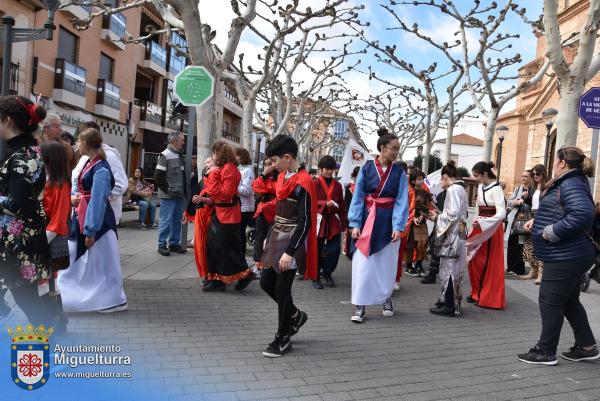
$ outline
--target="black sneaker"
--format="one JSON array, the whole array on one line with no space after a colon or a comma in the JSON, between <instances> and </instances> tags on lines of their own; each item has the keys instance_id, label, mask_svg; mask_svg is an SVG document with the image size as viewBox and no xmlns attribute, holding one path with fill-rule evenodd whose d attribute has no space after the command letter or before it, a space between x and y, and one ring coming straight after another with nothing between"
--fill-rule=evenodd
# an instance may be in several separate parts
<instances>
[{"instance_id":1,"label":"black sneaker","mask_svg":"<svg viewBox=\"0 0 600 401\"><path fill-rule=\"evenodd\" d=\"M139 229L145 230L149 228L148 225L147 225L143 222L141 222L139 226Z\"/></svg>"},{"instance_id":2,"label":"black sneaker","mask_svg":"<svg viewBox=\"0 0 600 401\"><path fill-rule=\"evenodd\" d=\"M216 280L210 280L208 284L202 289L202 291L207 292L213 292L226 291L226 285L220 281Z\"/></svg>"},{"instance_id":3,"label":"black sneaker","mask_svg":"<svg viewBox=\"0 0 600 401\"><path fill-rule=\"evenodd\" d=\"M336 287L336 283L335 282L331 276L328 276L324 277L327 286L332 288Z\"/></svg>"},{"instance_id":4,"label":"black sneaker","mask_svg":"<svg viewBox=\"0 0 600 401\"><path fill-rule=\"evenodd\" d=\"M205 279L202 279L201 284L203 287L208 285L209 284L209 280Z\"/></svg>"},{"instance_id":5,"label":"black sneaker","mask_svg":"<svg viewBox=\"0 0 600 401\"><path fill-rule=\"evenodd\" d=\"M356 308L355 312L351 318L351 321L357 323L361 323L364 321L365 317L365 311L366 309L364 305L357 305Z\"/></svg>"},{"instance_id":6,"label":"black sneaker","mask_svg":"<svg viewBox=\"0 0 600 401\"><path fill-rule=\"evenodd\" d=\"M314 280L313 283L313 287L316 289L322 289L324 288L322 283L321 282L319 278L318 280Z\"/></svg>"},{"instance_id":7,"label":"black sneaker","mask_svg":"<svg viewBox=\"0 0 600 401\"><path fill-rule=\"evenodd\" d=\"M417 270L414 267L410 266L406 268L406 274L410 276L417 277L419 274Z\"/></svg>"},{"instance_id":8,"label":"black sneaker","mask_svg":"<svg viewBox=\"0 0 600 401\"><path fill-rule=\"evenodd\" d=\"M423 278L420 282L423 284L435 284L436 282L436 276L431 274L429 274Z\"/></svg>"},{"instance_id":9,"label":"black sneaker","mask_svg":"<svg viewBox=\"0 0 600 401\"><path fill-rule=\"evenodd\" d=\"M276 335L274 341L270 343L268 347L263 351L263 356L271 358L276 358L284 356L287 353L292 350L292 345L290 341L290 336L283 337Z\"/></svg>"},{"instance_id":10,"label":"black sneaker","mask_svg":"<svg viewBox=\"0 0 600 401\"><path fill-rule=\"evenodd\" d=\"M390 317L394 315L394 312L393 305L391 297L390 297L386 299L383 305L383 316Z\"/></svg>"},{"instance_id":11,"label":"black sneaker","mask_svg":"<svg viewBox=\"0 0 600 401\"><path fill-rule=\"evenodd\" d=\"M455 310L447 307L446 305L441 305L440 307L436 307L432 308L429 309L430 313L441 316L452 317L456 317Z\"/></svg>"},{"instance_id":12,"label":"black sneaker","mask_svg":"<svg viewBox=\"0 0 600 401\"><path fill-rule=\"evenodd\" d=\"M289 337L291 337L298 333L299 329L305 324L308 319L308 316L305 312L298 310L297 316L293 319L292 325L291 325Z\"/></svg>"},{"instance_id":13,"label":"black sneaker","mask_svg":"<svg viewBox=\"0 0 600 401\"><path fill-rule=\"evenodd\" d=\"M466 297L466 301L469 303L476 303L476 301L472 298L473 297L469 295Z\"/></svg>"},{"instance_id":14,"label":"black sneaker","mask_svg":"<svg viewBox=\"0 0 600 401\"><path fill-rule=\"evenodd\" d=\"M171 253L167 247L163 246L162 246L160 247L159 247L157 252L163 256L170 256L171 254Z\"/></svg>"},{"instance_id":15,"label":"black sneaker","mask_svg":"<svg viewBox=\"0 0 600 401\"><path fill-rule=\"evenodd\" d=\"M569 351L561 353L561 357L567 360L574 361L587 361L600 359L600 352L596 346L593 347L592 350L585 350L581 347L576 345L571 347Z\"/></svg>"},{"instance_id":16,"label":"black sneaker","mask_svg":"<svg viewBox=\"0 0 600 401\"><path fill-rule=\"evenodd\" d=\"M422 266L421 262L417 262L416 266L415 264L415 269L419 277L425 276L425 272Z\"/></svg>"},{"instance_id":17,"label":"black sneaker","mask_svg":"<svg viewBox=\"0 0 600 401\"><path fill-rule=\"evenodd\" d=\"M180 245L170 245L168 249L170 252L180 254L185 254L187 251Z\"/></svg>"},{"instance_id":18,"label":"black sneaker","mask_svg":"<svg viewBox=\"0 0 600 401\"><path fill-rule=\"evenodd\" d=\"M557 365L558 362L556 356L544 352L536 346L532 348L526 353L517 355L517 359L523 362L531 364L552 365Z\"/></svg>"},{"instance_id":19,"label":"black sneaker","mask_svg":"<svg viewBox=\"0 0 600 401\"><path fill-rule=\"evenodd\" d=\"M257 277L253 274L255 273L250 273L250 275L240 280L235 284L234 289L237 291L241 291L248 287L248 285Z\"/></svg>"}]
</instances>

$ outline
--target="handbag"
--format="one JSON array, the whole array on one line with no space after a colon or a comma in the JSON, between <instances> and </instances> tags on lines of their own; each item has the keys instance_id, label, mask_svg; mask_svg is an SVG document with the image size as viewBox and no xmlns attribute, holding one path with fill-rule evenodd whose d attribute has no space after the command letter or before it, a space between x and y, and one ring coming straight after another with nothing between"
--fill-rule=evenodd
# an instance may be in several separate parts
<instances>
[{"instance_id":1,"label":"handbag","mask_svg":"<svg viewBox=\"0 0 600 401\"><path fill-rule=\"evenodd\" d=\"M529 235L530 233L529 231L525 230L524 225L532 218L532 214L529 207L524 207L527 205L522 205L519 210L514 220L512 230L512 234L517 235Z\"/></svg>"},{"instance_id":2,"label":"handbag","mask_svg":"<svg viewBox=\"0 0 600 401\"><path fill-rule=\"evenodd\" d=\"M70 258L68 244L68 236L56 236L50 243L51 266L53 271L65 269L70 266Z\"/></svg>"}]
</instances>

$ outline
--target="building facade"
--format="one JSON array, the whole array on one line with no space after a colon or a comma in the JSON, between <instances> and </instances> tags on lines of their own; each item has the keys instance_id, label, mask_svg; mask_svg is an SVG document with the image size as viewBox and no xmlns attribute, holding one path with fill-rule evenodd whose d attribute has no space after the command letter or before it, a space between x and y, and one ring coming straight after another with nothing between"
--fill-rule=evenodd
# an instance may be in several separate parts
<instances>
[{"instance_id":1,"label":"building facade","mask_svg":"<svg viewBox=\"0 0 600 401\"><path fill-rule=\"evenodd\" d=\"M169 38L164 32L142 42L124 42L122 38L138 38L165 27L160 14L150 3L96 20L85 30L76 30L70 20L86 18L95 7L69 6L56 12L54 37L52 41L21 42L13 45L14 84L16 93L32 98L40 94L48 111L59 114L63 120L63 129L74 133L80 123L92 120L100 125L105 142L118 150L129 172L141 165L148 177L152 177L158 154L165 148L167 134L172 131L187 133L186 108L178 104L173 94L175 76L189 64L187 57L179 50L187 47L185 36L174 31ZM218 136L239 147L241 135L241 106L233 89L221 82L216 85ZM47 18L47 13L38 0L5 0L0 7L0 16L9 15L15 18L17 27L40 27ZM109 0L104 3L118 6L118 0Z\"/></svg>"},{"instance_id":2,"label":"building facade","mask_svg":"<svg viewBox=\"0 0 600 401\"><path fill-rule=\"evenodd\" d=\"M457 167L465 167L470 171L475 164L483 159L483 141L480 139L465 133L453 136L452 141L451 154L449 159L455 162ZM446 139L440 139L433 142L432 153L440 157L442 161L446 160L446 152L445 147L446 143Z\"/></svg>"},{"instance_id":3,"label":"building facade","mask_svg":"<svg viewBox=\"0 0 600 401\"><path fill-rule=\"evenodd\" d=\"M519 185L521 173L526 169L530 169L537 164L543 164L546 157L551 176L552 166L556 152L556 127L552 125L547 128L542 112L551 108L558 109L559 101L559 91L557 79L551 74L546 74L540 83L527 92L518 96L515 109L502 115L498 120L498 126L505 125L509 129L504 139L502 148L501 177L507 184L507 192L512 190L515 185ZM558 19L563 38L569 38L571 34L580 30L586 20L589 4L589 0L560 0ZM522 81L528 79L536 73L544 62L546 49L546 39L542 36L537 36L536 58L520 68L519 73ZM579 123L577 144L589 157L592 152L592 131L580 119ZM567 63L571 63L576 55L578 40L573 40L563 49ZM597 174L591 183L594 189L595 198L600 199L600 180ZM586 91L589 87L600 86L600 75L596 75L586 86ZM497 159L498 151L498 138L495 138L496 151L492 153L493 158Z\"/></svg>"}]
</instances>

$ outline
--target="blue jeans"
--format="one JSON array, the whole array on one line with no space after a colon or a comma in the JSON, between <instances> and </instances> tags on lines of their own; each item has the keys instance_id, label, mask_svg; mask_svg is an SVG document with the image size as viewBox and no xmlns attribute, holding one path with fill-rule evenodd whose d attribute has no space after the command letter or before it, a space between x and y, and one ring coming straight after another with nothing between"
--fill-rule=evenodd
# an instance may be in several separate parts
<instances>
[{"instance_id":1,"label":"blue jeans","mask_svg":"<svg viewBox=\"0 0 600 401\"><path fill-rule=\"evenodd\" d=\"M182 199L161 199L159 215L159 229L158 246L161 247L171 246L175 246L180 245L181 239L182 218L185 207L185 201Z\"/></svg>"},{"instance_id":2,"label":"blue jeans","mask_svg":"<svg viewBox=\"0 0 600 401\"><path fill-rule=\"evenodd\" d=\"M145 223L147 213L149 213L149 218L150 224L155 224L155 220L156 206L150 199L150 201L142 199L137 202L139 206L139 223Z\"/></svg>"}]
</instances>

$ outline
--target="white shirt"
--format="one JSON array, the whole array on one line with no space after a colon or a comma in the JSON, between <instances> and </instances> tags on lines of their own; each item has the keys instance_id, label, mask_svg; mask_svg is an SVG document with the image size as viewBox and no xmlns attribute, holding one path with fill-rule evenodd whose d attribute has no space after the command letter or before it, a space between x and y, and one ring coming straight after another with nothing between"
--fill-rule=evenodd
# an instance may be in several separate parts
<instances>
[{"instance_id":1,"label":"white shirt","mask_svg":"<svg viewBox=\"0 0 600 401\"><path fill-rule=\"evenodd\" d=\"M484 217L478 216L477 220L482 230L485 231L488 229L493 228L498 224L503 222L506 216L506 203L504 193L498 183L494 182L487 186L479 185L478 189L477 206L493 206L496 210L495 215L490 217Z\"/></svg>"},{"instance_id":2,"label":"white shirt","mask_svg":"<svg viewBox=\"0 0 600 401\"><path fill-rule=\"evenodd\" d=\"M532 198L532 210L537 210L539 207L541 191L538 189L537 189L534 194Z\"/></svg>"},{"instance_id":3,"label":"white shirt","mask_svg":"<svg viewBox=\"0 0 600 401\"><path fill-rule=\"evenodd\" d=\"M254 172L252 166L247 165L245 166L240 165L238 168L241 175L241 179L238 188L238 192L241 202L241 212L250 212L254 211L255 207L253 193L252 185L255 177Z\"/></svg>"}]
</instances>

